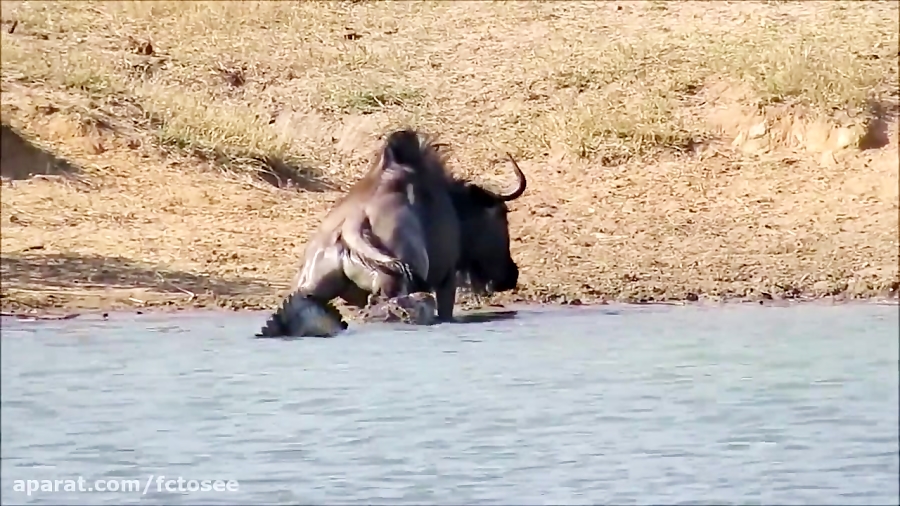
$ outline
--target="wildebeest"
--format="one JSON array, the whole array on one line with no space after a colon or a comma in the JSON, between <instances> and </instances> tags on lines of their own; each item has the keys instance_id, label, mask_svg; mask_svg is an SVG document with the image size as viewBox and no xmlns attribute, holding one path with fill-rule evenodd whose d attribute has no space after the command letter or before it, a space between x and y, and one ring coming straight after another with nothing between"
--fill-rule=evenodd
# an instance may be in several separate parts
<instances>
[{"instance_id":1,"label":"wildebeest","mask_svg":"<svg viewBox=\"0 0 900 506\"><path fill-rule=\"evenodd\" d=\"M389 134L367 172L331 210L305 248L303 262L294 282L294 292L325 304L337 297L360 309L373 301L371 296L389 298L424 291L435 291L438 321L452 320L458 274L470 280L474 290L480 293L511 290L517 286L518 268L510 253L506 203L521 197L528 182L512 156L508 155L518 179L518 188L508 195L497 194L467 180L451 175L446 169L445 155L429 136L410 129L401 129ZM280 319L288 323L292 316L283 314Z\"/></svg>"}]
</instances>

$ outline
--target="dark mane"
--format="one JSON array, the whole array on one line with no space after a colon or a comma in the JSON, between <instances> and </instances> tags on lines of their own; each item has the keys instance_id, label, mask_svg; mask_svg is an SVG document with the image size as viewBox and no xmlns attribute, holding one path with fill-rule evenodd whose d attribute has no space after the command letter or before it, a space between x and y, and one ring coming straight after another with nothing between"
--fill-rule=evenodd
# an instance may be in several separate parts
<instances>
[{"instance_id":1,"label":"dark mane","mask_svg":"<svg viewBox=\"0 0 900 506\"><path fill-rule=\"evenodd\" d=\"M380 174L392 164L400 165L409 169L429 185L447 186L454 178L447 169L447 145L436 141L435 136L421 132L411 128L405 128L390 132L384 140L369 170L369 174Z\"/></svg>"},{"instance_id":2,"label":"dark mane","mask_svg":"<svg viewBox=\"0 0 900 506\"><path fill-rule=\"evenodd\" d=\"M431 183L439 185L447 189L453 195L455 204L462 204L460 198L464 200L469 191L469 186L474 184L470 179L453 173L447 167L447 163L451 150L449 145L438 141L437 136L419 131L412 128L405 128L392 131L385 138L369 168L369 174L380 173L385 169L386 158L392 157L394 162L413 170L416 174L428 177Z\"/></svg>"}]
</instances>

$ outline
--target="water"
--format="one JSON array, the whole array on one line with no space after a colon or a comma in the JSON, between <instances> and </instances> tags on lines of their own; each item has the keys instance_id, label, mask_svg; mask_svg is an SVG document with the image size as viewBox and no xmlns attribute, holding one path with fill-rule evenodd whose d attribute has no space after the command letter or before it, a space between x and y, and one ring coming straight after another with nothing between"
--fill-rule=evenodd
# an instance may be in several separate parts
<instances>
[{"instance_id":1,"label":"water","mask_svg":"<svg viewBox=\"0 0 900 506\"><path fill-rule=\"evenodd\" d=\"M388 326L358 327L336 339L252 340L265 315L123 316L106 321L2 322L2 500L4 504L121 504L125 503L202 504L602 504L898 504L898 307L870 305L700 308L696 307L576 308L546 312L520 312L516 319L400 331ZM17 480L74 480L80 476L88 487L99 479L136 479L147 491L108 493L68 491L16 492ZM171 480L235 480L231 491L168 493L155 487L159 475Z\"/></svg>"}]
</instances>

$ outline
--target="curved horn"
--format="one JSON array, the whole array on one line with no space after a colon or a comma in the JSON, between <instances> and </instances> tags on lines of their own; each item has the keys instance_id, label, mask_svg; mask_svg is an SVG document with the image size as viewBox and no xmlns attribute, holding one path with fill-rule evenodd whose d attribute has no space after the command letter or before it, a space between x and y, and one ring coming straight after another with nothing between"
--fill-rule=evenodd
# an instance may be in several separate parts
<instances>
[{"instance_id":1,"label":"curved horn","mask_svg":"<svg viewBox=\"0 0 900 506\"><path fill-rule=\"evenodd\" d=\"M507 153L508 158L512 164L515 173L518 179L518 188L511 193L507 195L495 194L499 201L511 201L520 197L526 189L527 181L525 176L519 167L517 163L511 154Z\"/></svg>"}]
</instances>

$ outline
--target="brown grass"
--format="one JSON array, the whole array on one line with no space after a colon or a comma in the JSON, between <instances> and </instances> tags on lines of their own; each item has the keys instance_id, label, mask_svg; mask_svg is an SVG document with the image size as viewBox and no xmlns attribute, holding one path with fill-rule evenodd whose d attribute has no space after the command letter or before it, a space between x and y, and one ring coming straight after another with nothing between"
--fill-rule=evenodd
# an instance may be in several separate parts
<instances>
[{"instance_id":1,"label":"brown grass","mask_svg":"<svg viewBox=\"0 0 900 506\"><path fill-rule=\"evenodd\" d=\"M79 168L71 175L5 183L2 202L3 304L48 306L153 299L179 304L268 305L283 295L307 236L338 194L360 175L379 138L386 130L407 124L437 133L454 147L454 170L497 185L511 177L500 155L511 150L529 176L530 188L512 214L513 251L523 270L518 298L680 299L695 294L714 296L877 295L897 286L898 169L897 164L898 51L897 2L2 2L2 122L32 145L21 150ZM90 284L98 258L111 258L103 288ZM175 292L142 280L159 271ZM38 163L10 162L4 148L4 172ZM142 297L124 295L132 286Z\"/></svg>"}]
</instances>

